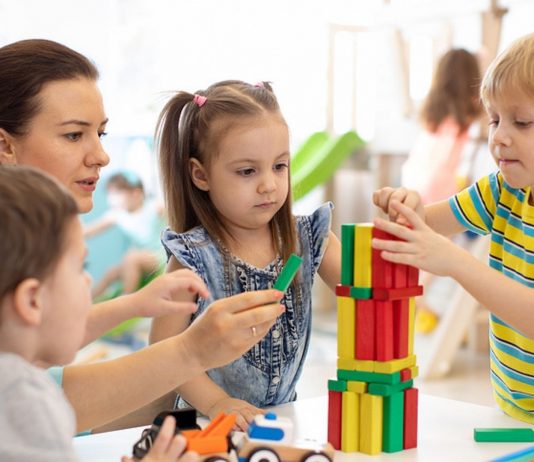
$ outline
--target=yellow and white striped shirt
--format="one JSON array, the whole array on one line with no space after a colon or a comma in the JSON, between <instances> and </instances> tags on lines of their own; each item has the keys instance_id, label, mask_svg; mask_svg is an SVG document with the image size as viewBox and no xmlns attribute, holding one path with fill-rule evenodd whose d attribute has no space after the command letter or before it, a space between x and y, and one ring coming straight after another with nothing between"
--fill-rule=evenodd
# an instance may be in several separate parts
<instances>
[{"instance_id":1,"label":"yellow and white striped shirt","mask_svg":"<svg viewBox=\"0 0 534 462\"><path fill-rule=\"evenodd\" d=\"M478 234L491 234L491 241L489 263L491 267L529 287L534 287L534 207L527 202L532 188L512 189L504 180L501 174L497 172L483 178L473 185L449 199L449 203L455 216L465 227ZM490 318L490 357L492 382L495 398L500 407L509 415L519 420L534 424L534 339L528 338L492 314ZM534 290L533 292L533 307L526 306L525 310L534 309Z\"/></svg>"}]
</instances>

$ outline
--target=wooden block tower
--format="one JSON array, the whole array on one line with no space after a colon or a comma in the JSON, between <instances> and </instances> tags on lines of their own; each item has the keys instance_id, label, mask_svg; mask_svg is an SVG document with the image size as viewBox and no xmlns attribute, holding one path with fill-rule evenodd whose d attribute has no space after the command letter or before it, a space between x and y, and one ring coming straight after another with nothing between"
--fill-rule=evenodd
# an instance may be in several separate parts
<instances>
[{"instance_id":1,"label":"wooden block tower","mask_svg":"<svg viewBox=\"0 0 534 462\"><path fill-rule=\"evenodd\" d=\"M361 452L373 455L382 452L394 452L417 447L417 420L418 390L413 387L413 379L419 374L413 349L414 311L414 297L422 294L422 286L418 286L419 270L410 266L388 262L380 258L380 252L371 248L371 238L396 239L371 224L344 224L342 228L342 260L341 283L336 287L338 323L338 351L337 378L328 381L328 440L336 449L346 452Z\"/></svg>"}]
</instances>

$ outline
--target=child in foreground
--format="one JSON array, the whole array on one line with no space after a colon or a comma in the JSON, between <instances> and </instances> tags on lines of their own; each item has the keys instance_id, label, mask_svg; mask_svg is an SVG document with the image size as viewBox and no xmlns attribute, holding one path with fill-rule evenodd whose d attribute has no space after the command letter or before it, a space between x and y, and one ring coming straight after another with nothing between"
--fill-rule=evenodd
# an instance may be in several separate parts
<instances>
[{"instance_id":1,"label":"child in foreground","mask_svg":"<svg viewBox=\"0 0 534 462\"><path fill-rule=\"evenodd\" d=\"M46 461L76 461L72 441L76 426L73 410L60 389L37 364L65 364L71 362L83 341L90 304L90 278L83 268L86 252L76 202L63 187L46 175L28 167L0 167L0 262L0 365L0 435L0 459L13 462L33 460ZM174 436L174 420L168 419L146 461L176 461L186 445L182 436ZM178 460L182 462L196 461L195 453L187 453ZM124 457L123 462L134 460Z\"/></svg>"},{"instance_id":2,"label":"child in foreground","mask_svg":"<svg viewBox=\"0 0 534 462\"><path fill-rule=\"evenodd\" d=\"M504 412L519 420L534 424L534 292L534 80L531 73L534 68L534 33L518 40L496 58L488 68L481 86L481 97L490 121L489 140L490 151L499 169L448 200L423 207L419 195L412 190L385 188L374 193L374 200L397 224L376 218L375 225L407 242L374 240L373 247L383 250L382 257L390 261L412 265L435 274L454 278L483 305L490 311L490 351L491 379L495 400ZM491 243L488 267L444 237L466 229L481 234L491 234Z\"/></svg>"},{"instance_id":3,"label":"child in foreground","mask_svg":"<svg viewBox=\"0 0 534 462\"><path fill-rule=\"evenodd\" d=\"M289 131L271 86L266 82L253 85L239 81L227 81L217 83L195 94L180 91L167 103L160 117L158 128L160 162L170 229L163 234L163 242L170 257L168 271L183 267L191 269L204 280L213 299L222 299L232 295L271 287L292 252L303 258L302 267L283 299L286 310L262 340L240 358L227 366L214 369L179 388L180 397L211 418L221 411L238 413L237 425L243 429L263 407L285 403L296 399L295 389L308 350L311 328L311 287L317 273L333 291L340 278L340 243L330 229L331 206L326 203L309 216L292 216L291 209ZM158 341L186 329L192 316L185 314L155 319L152 326L151 341ZM201 299L195 318L206 309L211 300ZM251 328L251 336L256 336L256 330Z\"/></svg>"}]
</instances>

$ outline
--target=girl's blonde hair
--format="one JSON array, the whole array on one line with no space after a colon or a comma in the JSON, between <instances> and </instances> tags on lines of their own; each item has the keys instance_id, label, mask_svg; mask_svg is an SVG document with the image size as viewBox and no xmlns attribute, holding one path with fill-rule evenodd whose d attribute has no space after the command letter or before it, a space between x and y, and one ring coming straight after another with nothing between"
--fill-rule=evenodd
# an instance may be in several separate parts
<instances>
[{"instance_id":1,"label":"girl's blonde hair","mask_svg":"<svg viewBox=\"0 0 534 462\"><path fill-rule=\"evenodd\" d=\"M485 105L490 98L495 98L508 91L513 91L517 90L528 96L534 97L534 80L533 76L534 68L534 34L530 34L516 40L493 60L486 72L482 82L480 96Z\"/></svg>"},{"instance_id":2,"label":"girl's blonde hair","mask_svg":"<svg viewBox=\"0 0 534 462\"><path fill-rule=\"evenodd\" d=\"M218 147L221 141L234 126L248 122L250 118L271 114L277 116L285 123L272 88L266 81L253 86L237 80L219 82L206 89L195 93L179 92L166 104L159 117L156 130L156 142L158 149L163 186L170 227L180 234L201 224L213 238L228 246L228 236L232 237L211 201L208 193L197 188L191 179L189 161L193 157L207 168L218 153ZM270 222L271 233L275 247L285 262L297 246L295 225L291 211L291 194L289 193L283 205Z\"/></svg>"},{"instance_id":3,"label":"girl's blonde hair","mask_svg":"<svg viewBox=\"0 0 534 462\"><path fill-rule=\"evenodd\" d=\"M459 126L461 133L468 129L473 120L477 118L481 111L479 99L479 88L481 76L477 56L463 49L451 49L441 57L434 74L430 90L423 104L420 116L422 121L432 133L436 132L443 121L451 116Z\"/></svg>"}]
</instances>

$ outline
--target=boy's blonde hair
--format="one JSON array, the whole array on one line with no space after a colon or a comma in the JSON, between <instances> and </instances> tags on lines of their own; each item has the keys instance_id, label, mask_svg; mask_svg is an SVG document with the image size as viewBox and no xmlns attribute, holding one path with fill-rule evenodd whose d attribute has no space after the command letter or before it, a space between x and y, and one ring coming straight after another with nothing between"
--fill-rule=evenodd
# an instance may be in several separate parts
<instances>
[{"instance_id":1,"label":"boy's blonde hair","mask_svg":"<svg viewBox=\"0 0 534 462\"><path fill-rule=\"evenodd\" d=\"M490 98L495 98L504 93L504 92L517 90L528 96L534 97L534 34L530 34L516 40L506 49L497 56L488 68L483 79L481 87L481 99L485 105Z\"/></svg>"},{"instance_id":2,"label":"boy's blonde hair","mask_svg":"<svg viewBox=\"0 0 534 462\"><path fill-rule=\"evenodd\" d=\"M44 279L54 268L60 258L65 245L65 237L68 222L79 214L76 203L66 189L50 176L30 167L16 166L0 166L0 302L24 280L30 278Z\"/></svg>"}]
</instances>

